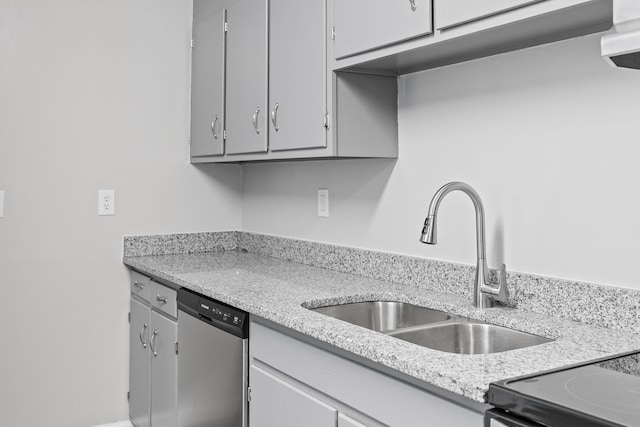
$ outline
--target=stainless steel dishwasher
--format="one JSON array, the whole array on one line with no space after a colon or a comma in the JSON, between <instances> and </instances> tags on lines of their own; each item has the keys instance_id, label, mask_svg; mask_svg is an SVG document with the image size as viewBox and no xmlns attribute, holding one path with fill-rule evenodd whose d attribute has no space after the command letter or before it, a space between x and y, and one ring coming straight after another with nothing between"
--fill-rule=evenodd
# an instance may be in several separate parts
<instances>
[{"instance_id":1,"label":"stainless steel dishwasher","mask_svg":"<svg viewBox=\"0 0 640 427\"><path fill-rule=\"evenodd\" d=\"M183 288L178 291L178 419L180 427L246 427L248 423L248 327L249 321L247 313Z\"/></svg>"}]
</instances>

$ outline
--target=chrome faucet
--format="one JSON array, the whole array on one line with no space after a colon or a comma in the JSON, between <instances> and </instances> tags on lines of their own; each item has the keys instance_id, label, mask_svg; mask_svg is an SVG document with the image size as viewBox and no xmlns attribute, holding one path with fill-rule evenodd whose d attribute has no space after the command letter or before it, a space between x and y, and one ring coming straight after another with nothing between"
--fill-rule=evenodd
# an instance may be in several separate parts
<instances>
[{"instance_id":1,"label":"chrome faucet","mask_svg":"<svg viewBox=\"0 0 640 427\"><path fill-rule=\"evenodd\" d=\"M476 219L477 261L474 294L474 306L481 308L492 307L496 301L506 303L509 295L506 280L506 266L502 264L499 285L489 284L489 271L486 260L486 251L484 223L484 210L482 202L477 192L468 184L461 182L451 182L441 187L432 198L422 232L420 242L435 245L437 241L436 222L438 208L443 198L449 193L458 189L470 197L475 207Z\"/></svg>"}]
</instances>

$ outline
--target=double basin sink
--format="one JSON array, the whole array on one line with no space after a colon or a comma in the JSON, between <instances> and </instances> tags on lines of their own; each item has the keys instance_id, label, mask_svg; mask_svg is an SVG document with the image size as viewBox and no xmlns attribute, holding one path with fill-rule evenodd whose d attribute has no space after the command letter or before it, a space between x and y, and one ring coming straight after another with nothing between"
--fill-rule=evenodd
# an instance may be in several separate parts
<instances>
[{"instance_id":1,"label":"double basin sink","mask_svg":"<svg viewBox=\"0 0 640 427\"><path fill-rule=\"evenodd\" d=\"M310 310L419 345L440 351L459 354L490 354L523 348L550 342L550 339L504 327L407 303L387 301L372 301L319 307Z\"/></svg>"}]
</instances>

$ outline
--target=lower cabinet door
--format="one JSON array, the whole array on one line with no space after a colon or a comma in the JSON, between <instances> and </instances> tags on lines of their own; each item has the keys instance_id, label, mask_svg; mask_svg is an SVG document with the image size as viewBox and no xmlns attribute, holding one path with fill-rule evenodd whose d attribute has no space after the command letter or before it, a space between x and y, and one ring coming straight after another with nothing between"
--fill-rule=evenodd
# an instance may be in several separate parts
<instances>
[{"instance_id":1,"label":"lower cabinet door","mask_svg":"<svg viewBox=\"0 0 640 427\"><path fill-rule=\"evenodd\" d=\"M177 356L176 352L177 332L177 323L152 310L151 315L150 343L151 357L151 423L152 427L177 427Z\"/></svg>"},{"instance_id":2,"label":"lower cabinet door","mask_svg":"<svg viewBox=\"0 0 640 427\"><path fill-rule=\"evenodd\" d=\"M339 414L338 419L338 427L367 427L366 425L359 422L343 414Z\"/></svg>"},{"instance_id":3,"label":"lower cabinet door","mask_svg":"<svg viewBox=\"0 0 640 427\"><path fill-rule=\"evenodd\" d=\"M129 413L131 421L138 427L150 427L150 354L149 350L150 328L150 308L132 298L130 299L130 311L131 315L130 324L130 373L129 396Z\"/></svg>"},{"instance_id":4,"label":"lower cabinet door","mask_svg":"<svg viewBox=\"0 0 640 427\"><path fill-rule=\"evenodd\" d=\"M250 427L298 427L302 426L309 427L337 427L337 410L266 371L252 364L250 371L251 394L250 409Z\"/></svg>"}]
</instances>

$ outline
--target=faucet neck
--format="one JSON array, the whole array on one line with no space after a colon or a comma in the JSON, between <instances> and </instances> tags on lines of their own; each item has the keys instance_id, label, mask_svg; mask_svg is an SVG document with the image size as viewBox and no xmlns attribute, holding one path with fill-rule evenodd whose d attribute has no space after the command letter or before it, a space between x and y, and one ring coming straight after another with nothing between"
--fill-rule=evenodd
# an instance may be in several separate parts
<instances>
[{"instance_id":1,"label":"faucet neck","mask_svg":"<svg viewBox=\"0 0 640 427\"><path fill-rule=\"evenodd\" d=\"M429 207L427 221L425 227L430 220L435 231L435 224L438 210L441 202L444 197L451 192L458 190L463 192L469 196L473 203L475 209L477 258L479 260L485 260L484 265L486 266L485 222L484 208L479 195L471 186L463 182L452 182L443 186L437 191L432 199Z\"/></svg>"},{"instance_id":2,"label":"faucet neck","mask_svg":"<svg viewBox=\"0 0 640 427\"><path fill-rule=\"evenodd\" d=\"M485 223L484 208L479 195L470 185L462 182L451 182L441 187L435 194L431 201L422 234L421 242L432 244L437 243L436 228L437 211L443 198L448 194L453 191L459 190L468 195L472 201L475 209L476 228L477 264L474 291L474 305L479 308L493 307L493 299L482 291L489 283L489 270L487 266L486 257Z\"/></svg>"}]
</instances>

